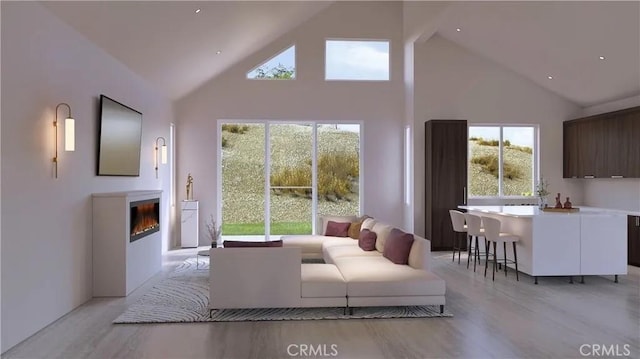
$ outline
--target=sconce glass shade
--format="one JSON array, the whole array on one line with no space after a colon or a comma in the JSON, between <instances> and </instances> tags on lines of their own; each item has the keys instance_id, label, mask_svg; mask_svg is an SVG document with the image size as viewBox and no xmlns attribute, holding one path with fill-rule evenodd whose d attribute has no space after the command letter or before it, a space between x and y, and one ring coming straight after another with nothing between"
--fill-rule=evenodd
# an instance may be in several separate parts
<instances>
[{"instance_id":1,"label":"sconce glass shade","mask_svg":"<svg viewBox=\"0 0 640 359\"><path fill-rule=\"evenodd\" d=\"M161 148L161 163L163 164L167 164L167 147L166 145L162 145Z\"/></svg>"},{"instance_id":2,"label":"sconce glass shade","mask_svg":"<svg viewBox=\"0 0 640 359\"><path fill-rule=\"evenodd\" d=\"M70 117L65 119L65 151L75 151L75 121L74 119Z\"/></svg>"}]
</instances>

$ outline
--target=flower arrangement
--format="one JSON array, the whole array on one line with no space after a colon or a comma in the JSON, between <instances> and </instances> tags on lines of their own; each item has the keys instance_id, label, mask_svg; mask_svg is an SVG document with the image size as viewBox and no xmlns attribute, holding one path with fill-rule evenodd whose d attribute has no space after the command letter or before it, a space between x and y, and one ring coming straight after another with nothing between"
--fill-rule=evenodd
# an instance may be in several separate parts
<instances>
[{"instance_id":1,"label":"flower arrangement","mask_svg":"<svg viewBox=\"0 0 640 359\"><path fill-rule=\"evenodd\" d=\"M221 225L217 225L217 223L212 213L210 216L210 222L206 223L206 228L208 233L211 240L211 244L212 248L216 247L221 235Z\"/></svg>"},{"instance_id":2,"label":"flower arrangement","mask_svg":"<svg viewBox=\"0 0 640 359\"><path fill-rule=\"evenodd\" d=\"M547 201L546 197L550 194L548 190L548 182L547 180L546 182L544 178L541 178L539 182L536 185L536 194L538 198L538 204L540 209L544 209L547 205Z\"/></svg>"},{"instance_id":3,"label":"flower arrangement","mask_svg":"<svg viewBox=\"0 0 640 359\"><path fill-rule=\"evenodd\" d=\"M540 178L542 179L537 183L536 188L536 193L538 197L545 197L550 194L547 188L548 188L548 182L547 180L546 182L544 178Z\"/></svg>"}]
</instances>

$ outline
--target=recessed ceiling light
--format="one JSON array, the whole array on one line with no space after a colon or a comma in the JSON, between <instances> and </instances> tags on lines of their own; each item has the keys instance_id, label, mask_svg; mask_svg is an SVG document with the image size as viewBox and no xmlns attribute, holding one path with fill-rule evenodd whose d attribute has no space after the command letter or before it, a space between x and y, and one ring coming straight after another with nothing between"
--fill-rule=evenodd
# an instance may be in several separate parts
<instances>
[{"instance_id":1,"label":"recessed ceiling light","mask_svg":"<svg viewBox=\"0 0 640 359\"><path fill-rule=\"evenodd\" d=\"M600 61L601 60L605 60L605 57L603 56L599 56Z\"/></svg>"},{"instance_id":2,"label":"recessed ceiling light","mask_svg":"<svg viewBox=\"0 0 640 359\"><path fill-rule=\"evenodd\" d=\"M222 52L223 51L220 50L216 51L216 55L217 53L218 55L222 53Z\"/></svg>"},{"instance_id":3,"label":"recessed ceiling light","mask_svg":"<svg viewBox=\"0 0 640 359\"><path fill-rule=\"evenodd\" d=\"M197 14L201 12L201 9L199 8L195 10L196 15Z\"/></svg>"},{"instance_id":4,"label":"recessed ceiling light","mask_svg":"<svg viewBox=\"0 0 640 359\"><path fill-rule=\"evenodd\" d=\"M551 76L546 77L550 80L551 80L554 78Z\"/></svg>"},{"instance_id":5,"label":"recessed ceiling light","mask_svg":"<svg viewBox=\"0 0 640 359\"><path fill-rule=\"evenodd\" d=\"M461 28L456 28L457 33L458 32L461 32Z\"/></svg>"}]
</instances>

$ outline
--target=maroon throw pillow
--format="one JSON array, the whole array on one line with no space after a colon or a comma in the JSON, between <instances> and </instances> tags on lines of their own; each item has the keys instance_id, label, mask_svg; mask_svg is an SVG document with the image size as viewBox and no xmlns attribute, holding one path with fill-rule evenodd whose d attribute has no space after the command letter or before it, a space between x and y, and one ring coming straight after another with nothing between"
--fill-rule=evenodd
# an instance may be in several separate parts
<instances>
[{"instance_id":1,"label":"maroon throw pillow","mask_svg":"<svg viewBox=\"0 0 640 359\"><path fill-rule=\"evenodd\" d=\"M414 239L413 235L402 231L394 227L389 234L384 245L383 256L396 264L408 264L409 255Z\"/></svg>"},{"instance_id":2,"label":"maroon throw pillow","mask_svg":"<svg viewBox=\"0 0 640 359\"><path fill-rule=\"evenodd\" d=\"M375 250L375 243L377 238L377 234L367 229L362 229L359 235L358 242L358 246L365 251L371 251Z\"/></svg>"},{"instance_id":3,"label":"maroon throw pillow","mask_svg":"<svg viewBox=\"0 0 640 359\"><path fill-rule=\"evenodd\" d=\"M351 222L345 222L347 223L329 221L326 228L325 235L326 236L343 237L347 237L348 235L348 230L351 224Z\"/></svg>"},{"instance_id":4,"label":"maroon throw pillow","mask_svg":"<svg viewBox=\"0 0 640 359\"><path fill-rule=\"evenodd\" d=\"M282 240L263 242L242 241L226 240L222 243L225 248L232 248L253 247L282 247L283 245Z\"/></svg>"}]
</instances>

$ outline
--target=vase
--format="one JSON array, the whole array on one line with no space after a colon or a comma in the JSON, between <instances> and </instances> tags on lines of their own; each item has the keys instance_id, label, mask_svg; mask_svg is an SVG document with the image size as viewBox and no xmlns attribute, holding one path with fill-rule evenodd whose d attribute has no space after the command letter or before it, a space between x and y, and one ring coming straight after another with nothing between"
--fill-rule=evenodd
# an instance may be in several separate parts
<instances>
[{"instance_id":1,"label":"vase","mask_svg":"<svg viewBox=\"0 0 640 359\"><path fill-rule=\"evenodd\" d=\"M546 197L542 196L538 197L538 205L539 209L543 209L543 208L547 207L547 201Z\"/></svg>"}]
</instances>

